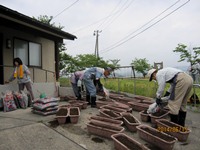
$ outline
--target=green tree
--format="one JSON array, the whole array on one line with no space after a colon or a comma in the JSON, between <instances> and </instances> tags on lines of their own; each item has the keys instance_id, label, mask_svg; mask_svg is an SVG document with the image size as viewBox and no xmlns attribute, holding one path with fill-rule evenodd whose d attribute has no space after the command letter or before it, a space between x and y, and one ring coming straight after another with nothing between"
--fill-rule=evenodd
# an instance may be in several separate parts
<instances>
[{"instance_id":1,"label":"green tree","mask_svg":"<svg viewBox=\"0 0 200 150\"><path fill-rule=\"evenodd\" d=\"M132 61L131 65L133 65L135 70L140 73L142 73L143 77L145 78L146 75L149 68L150 68L150 64L148 64L148 60L145 59L147 58L140 59L136 58L133 60Z\"/></svg>"},{"instance_id":2,"label":"green tree","mask_svg":"<svg viewBox=\"0 0 200 150\"><path fill-rule=\"evenodd\" d=\"M186 45L182 44L178 44L178 45L173 52L181 53L180 54L180 60L178 62L186 61L190 63L191 66L196 63L200 56L199 57L200 53L200 47L196 48L193 48L193 52L190 48L189 50Z\"/></svg>"}]
</instances>

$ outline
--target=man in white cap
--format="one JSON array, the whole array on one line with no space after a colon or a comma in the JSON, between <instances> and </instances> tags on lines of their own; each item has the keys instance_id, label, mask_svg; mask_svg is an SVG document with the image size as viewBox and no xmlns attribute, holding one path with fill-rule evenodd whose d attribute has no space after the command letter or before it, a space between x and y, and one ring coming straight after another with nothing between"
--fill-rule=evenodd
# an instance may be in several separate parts
<instances>
[{"instance_id":1,"label":"man in white cap","mask_svg":"<svg viewBox=\"0 0 200 150\"><path fill-rule=\"evenodd\" d=\"M149 81L156 80L158 83L158 89L156 93L156 102L158 106L162 103L161 97L163 96L164 90L167 82L168 83L170 84L170 87L166 92L164 96L169 96L168 105L168 106L170 110L170 115L171 121L178 124L182 126L185 126L186 110L187 101L189 97L193 84L193 79L189 75L178 69L167 67L169 68L164 68L160 70L153 69L149 70L148 75L150 77Z\"/></svg>"},{"instance_id":2,"label":"man in white cap","mask_svg":"<svg viewBox=\"0 0 200 150\"><path fill-rule=\"evenodd\" d=\"M98 85L98 90L102 92L103 92L103 86L100 81L100 78L103 76L108 77L112 71L113 70L109 67L105 68L94 67L87 69L84 74L83 77L83 81L85 85L86 89L86 100L90 103L91 101L91 107L96 107L96 85Z\"/></svg>"}]
</instances>

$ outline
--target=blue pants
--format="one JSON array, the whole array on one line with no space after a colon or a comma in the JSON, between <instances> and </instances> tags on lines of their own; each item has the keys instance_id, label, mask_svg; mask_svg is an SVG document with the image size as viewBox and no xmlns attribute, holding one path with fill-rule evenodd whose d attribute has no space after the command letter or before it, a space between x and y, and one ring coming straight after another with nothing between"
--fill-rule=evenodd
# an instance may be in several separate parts
<instances>
[{"instance_id":1,"label":"blue pants","mask_svg":"<svg viewBox=\"0 0 200 150\"><path fill-rule=\"evenodd\" d=\"M87 94L86 92L86 94L92 96L90 97L95 97L96 95L96 88L93 82L93 79L89 78L91 77L86 75L88 74L84 75L83 80L83 81L85 85Z\"/></svg>"}]
</instances>

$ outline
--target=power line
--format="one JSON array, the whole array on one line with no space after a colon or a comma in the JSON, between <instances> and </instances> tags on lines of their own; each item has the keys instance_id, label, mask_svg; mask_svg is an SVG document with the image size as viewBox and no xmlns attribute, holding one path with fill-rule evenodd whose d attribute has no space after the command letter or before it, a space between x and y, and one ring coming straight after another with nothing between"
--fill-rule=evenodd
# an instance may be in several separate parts
<instances>
[{"instance_id":1,"label":"power line","mask_svg":"<svg viewBox=\"0 0 200 150\"><path fill-rule=\"evenodd\" d=\"M65 11L71 7L80 0L76 0L76 1L64 9L59 13L52 18L53 19L54 19Z\"/></svg>"},{"instance_id":2,"label":"power line","mask_svg":"<svg viewBox=\"0 0 200 150\"><path fill-rule=\"evenodd\" d=\"M167 17L172 14L179 9L188 3L190 0L188 0L188 1L184 3L169 13L157 21L151 25L147 27L138 33L133 36L118 44L117 45L110 48L103 49L106 50L100 53L105 53L117 47L118 47L123 44L134 38L147 30L161 21ZM113 45L115 45L114 43Z\"/></svg>"}]
</instances>

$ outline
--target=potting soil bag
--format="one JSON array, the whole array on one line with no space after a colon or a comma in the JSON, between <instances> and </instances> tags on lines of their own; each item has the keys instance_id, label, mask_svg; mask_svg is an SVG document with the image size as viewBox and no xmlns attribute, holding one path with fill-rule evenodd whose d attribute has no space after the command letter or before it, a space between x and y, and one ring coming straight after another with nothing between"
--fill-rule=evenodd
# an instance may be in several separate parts
<instances>
[{"instance_id":1,"label":"potting soil bag","mask_svg":"<svg viewBox=\"0 0 200 150\"><path fill-rule=\"evenodd\" d=\"M37 99L33 102L36 103L43 103L44 104L54 102L58 102L58 99L56 98L41 98Z\"/></svg>"},{"instance_id":2,"label":"potting soil bag","mask_svg":"<svg viewBox=\"0 0 200 150\"><path fill-rule=\"evenodd\" d=\"M56 114L57 112L57 110L45 111L47 112L39 110L34 110L33 108L32 112L37 114L44 115L44 116L49 115Z\"/></svg>"},{"instance_id":3,"label":"potting soil bag","mask_svg":"<svg viewBox=\"0 0 200 150\"><path fill-rule=\"evenodd\" d=\"M16 92L15 91L15 96L16 96L20 106L20 108L25 108L23 109L27 108L28 104L28 97L22 90L22 93Z\"/></svg>"},{"instance_id":4,"label":"potting soil bag","mask_svg":"<svg viewBox=\"0 0 200 150\"><path fill-rule=\"evenodd\" d=\"M11 91L7 91L3 97L4 112L7 112L12 111L17 109L17 108L14 101L13 95Z\"/></svg>"},{"instance_id":5,"label":"potting soil bag","mask_svg":"<svg viewBox=\"0 0 200 150\"><path fill-rule=\"evenodd\" d=\"M13 95L13 99L14 97L15 104L17 108L21 108L17 97L14 93Z\"/></svg>"},{"instance_id":6,"label":"potting soil bag","mask_svg":"<svg viewBox=\"0 0 200 150\"><path fill-rule=\"evenodd\" d=\"M42 110L36 108L32 108L35 110L39 110L45 112L46 111L57 110L58 108L58 106L51 106L53 107L49 107Z\"/></svg>"},{"instance_id":7,"label":"potting soil bag","mask_svg":"<svg viewBox=\"0 0 200 150\"><path fill-rule=\"evenodd\" d=\"M58 106L58 103L57 102L54 102L50 103L45 103L47 104L39 103L35 103L33 104L33 108L37 110L43 110L50 107L57 106Z\"/></svg>"},{"instance_id":8,"label":"potting soil bag","mask_svg":"<svg viewBox=\"0 0 200 150\"><path fill-rule=\"evenodd\" d=\"M0 108L3 108L3 97L4 96L0 97Z\"/></svg>"}]
</instances>

